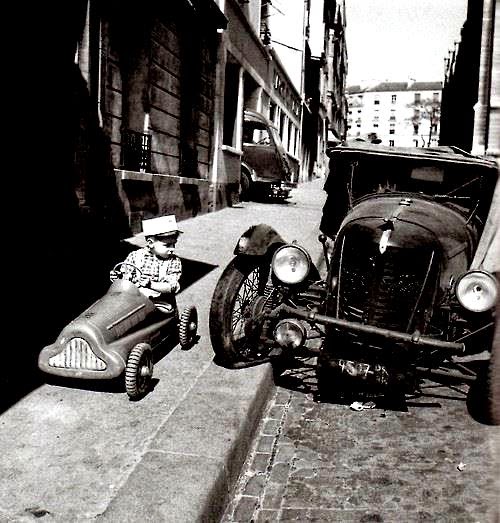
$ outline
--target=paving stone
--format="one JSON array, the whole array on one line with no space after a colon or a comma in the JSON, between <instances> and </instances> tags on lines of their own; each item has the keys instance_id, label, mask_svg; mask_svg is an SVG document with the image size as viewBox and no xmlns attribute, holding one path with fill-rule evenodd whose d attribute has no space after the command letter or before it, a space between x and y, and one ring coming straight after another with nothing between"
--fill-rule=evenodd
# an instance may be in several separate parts
<instances>
[{"instance_id":1,"label":"paving stone","mask_svg":"<svg viewBox=\"0 0 500 523\"><path fill-rule=\"evenodd\" d=\"M258 438L258 443L256 448L257 452L261 452L270 453L272 450L275 439L275 436L274 436L263 435Z\"/></svg>"},{"instance_id":2,"label":"paving stone","mask_svg":"<svg viewBox=\"0 0 500 523\"><path fill-rule=\"evenodd\" d=\"M265 473L268 466L271 458L271 453L255 453L252 460L250 467L251 470L258 473L258 472Z\"/></svg>"},{"instance_id":3,"label":"paving stone","mask_svg":"<svg viewBox=\"0 0 500 523\"><path fill-rule=\"evenodd\" d=\"M287 405L291 397L291 393L285 390L278 390L275 397L274 402L275 405L278 406L280 405L283 406Z\"/></svg>"},{"instance_id":4,"label":"paving stone","mask_svg":"<svg viewBox=\"0 0 500 523\"><path fill-rule=\"evenodd\" d=\"M262 502L262 508L267 509L279 509L282 503L286 488L286 485L283 483L279 483L269 482L267 484Z\"/></svg>"},{"instance_id":5,"label":"paving stone","mask_svg":"<svg viewBox=\"0 0 500 523\"><path fill-rule=\"evenodd\" d=\"M278 430L280 426L280 421L278 420L270 419L266 419L262 430L262 434L267 435L272 435L272 436L276 435Z\"/></svg>"},{"instance_id":6,"label":"paving stone","mask_svg":"<svg viewBox=\"0 0 500 523\"><path fill-rule=\"evenodd\" d=\"M264 473L257 473L249 478L245 486L243 491L243 495L248 496L260 496L263 492L267 479Z\"/></svg>"},{"instance_id":7,"label":"paving stone","mask_svg":"<svg viewBox=\"0 0 500 523\"><path fill-rule=\"evenodd\" d=\"M255 523L272 523L280 521L279 514L280 514L279 510L261 509L257 513Z\"/></svg>"},{"instance_id":8,"label":"paving stone","mask_svg":"<svg viewBox=\"0 0 500 523\"><path fill-rule=\"evenodd\" d=\"M238 522L251 522L253 514L258 503L258 497L242 496L237 505L233 515L233 521Z\"/></svg>"},{"instance_id":9,"label":"paving stone","mask_svg":"<svg viewBox=\"0 0 500 523\"><path fill-rule=\"evenodd\" d=\"M275 405L270 408L268 413L267 416L269 419L273 419L280 420L282 419L285 412L285 406L283 405Z\"/></svg>"},{"instance_id":10,"label":"paving stone","mask_svg":"<svg viewBox=\"0 0 500 523\"><path fill-rule=\"evenodd\" d=\"M291 464L287 463L277 463L272 466L270 477L270 480L277 483L286 483L291 469Z\"/></svg>"},{"instance_id":11,"label":"paving stone","mask_svg":"<svg viewBox=\"0 0 500 523\"><path fill-rule=\"evenodd\" d=\"M278 450L276 454L274 462L277 463L291 463L295 455L296 450L294 444L283 444L283 443L279 445Z\"/></svg>"}]
</instances>

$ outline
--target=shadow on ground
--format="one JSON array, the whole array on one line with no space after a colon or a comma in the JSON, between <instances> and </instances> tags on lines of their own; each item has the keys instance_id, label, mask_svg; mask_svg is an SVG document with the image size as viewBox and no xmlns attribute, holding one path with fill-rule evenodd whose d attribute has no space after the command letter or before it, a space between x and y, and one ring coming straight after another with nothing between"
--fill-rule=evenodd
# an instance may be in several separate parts
<instances>
[{"instance_id":1,"label":"shadow on ground","mask_svg":"<svg viewBox=\"0 0 500 523\"><path fill-rule=\"evenodd\" d=\"M0 413L5 411L28 394L49 380L49 376L38 370L38 355L42 348L55 340L62 328L104 294L109 286L108 272L116 262L123 260L131 249L121 243L120 248L116 249L110 257L102 261L88 260L80 260L78 264L61 264L57 280L43 280L38 283L37 299L31 303L30 313L24 317L26 332L17 332L17 345L6 352L4 359L4 371L0 376ZM218 266L181 257L183 268L181 280L181 292L213 270ZM97 383L83 382L79 380L57 380L57 384L67 386L98 390L123 391L121 380ZM159 359L167 354L172 348L168 340L159 347L155 357ZM56 381L50 377L52 384Z\"/></svg>"},{"instance_id":2,"label":"shadow on ground","mask_svg":"<svg viewBox=\"0 0 500 523\"><path fill-rule=\"evenodd\" d=\"M374 403L374 408L407 412L409 407L423 409L443 408L443 403L449 401L465 402L468 413L476 422L487 425L492 425L488 412L489 405L484 380L487 368L487 360L471 362L470 369L476 372L479 378L476 382L468 382L455 378L443 376L431 379L423 376L418 378L416 390L403 392L391 390L388 394L372 394L353 390L330 394L324 393L319 395L316 371L316 358L304 355L299 357L289 357L272 360L274 381L277 386L293 391L314 396L313 401L343 405L349 405L356 401L362 403Z\"/></svg>"}]
</instances>

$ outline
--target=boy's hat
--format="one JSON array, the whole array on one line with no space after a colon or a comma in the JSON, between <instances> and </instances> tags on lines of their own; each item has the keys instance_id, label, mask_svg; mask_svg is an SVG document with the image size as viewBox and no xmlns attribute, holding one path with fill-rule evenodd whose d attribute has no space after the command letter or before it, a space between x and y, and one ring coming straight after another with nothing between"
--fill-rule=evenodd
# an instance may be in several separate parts
<instances>
[{"instance_id":1,"label":"boy's hat","mask_svg":"<svg viewBox=\"0 0 500 523\"><path fill-rule=\"evenodd\" d=\"M142 222L143 236L160 236L177 235L183 232L179 230L177 223L175 215L166 215L161 217L144 220Z\"/></svg>"}]
</instances>

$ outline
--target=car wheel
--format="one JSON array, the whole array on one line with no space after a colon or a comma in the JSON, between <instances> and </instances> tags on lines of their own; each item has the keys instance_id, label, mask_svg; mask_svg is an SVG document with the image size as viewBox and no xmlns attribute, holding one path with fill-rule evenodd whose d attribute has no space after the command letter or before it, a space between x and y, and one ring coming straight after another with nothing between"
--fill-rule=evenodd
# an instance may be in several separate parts
<instances>
[{"instance_id":1,"label":"car wheel","mask_svg":"<svg viewBox=\"0 0 500 523\"><path fill-rule=\"evenodd\" d=\"M125 386L128 396L132 399L136 399L142 396L147 392L153 373L153 360L151 347L145 343L138 343L131 351L128 358L125 371Z\"/></svg>"},{"instance_id":2,"label":"car wheel","mask_svg":"<svg viewBox=\"0 0 500 523\"><path fill-rule=\"evenodd\" d=\"M198 316L196 306L189 306L184 309L180 317L179 324L179 341L182 349L186 350L192 347L196 339L198 323Z\"/></svg>"},{"instance_id":3,"label":"car wheel","mask_svg":"<svg viewBox=\"0 0 500 523\"><path fill-rule=\"evenodd\" d=\"M247 259L238 257L233 259L223 272L215 288L212 299L209 320L210 337L215 355L215 361L220 365L231 368L247 367L270 360L268 354L269 350L259 347L260 325L251 321L263 303L270 266L269 258L263 257Z\"/></svg>"},{"instance_id":4,"label":"car wheel","mask_svg":"<svg viewBox=\"0 0 500 523\"><path fill-rule=\"evenodd\" d=\"M240 180L240 200L244 201L249 199L250 195L252 181L249 175L246 171L242 171L241 173Z\"/></svg>"}]
</instances>

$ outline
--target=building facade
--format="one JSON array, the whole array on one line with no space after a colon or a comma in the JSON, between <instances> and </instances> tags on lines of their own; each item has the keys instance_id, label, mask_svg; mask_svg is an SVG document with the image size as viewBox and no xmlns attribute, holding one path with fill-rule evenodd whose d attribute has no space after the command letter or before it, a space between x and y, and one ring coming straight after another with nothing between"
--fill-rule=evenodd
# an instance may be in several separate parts
<instances>
[{"instance_id":1,"label":"building facade","mask_svg":"<svg viewBox=\"0 0 500 523\"><path fill-rule=\"evenodd\" d=\"M348 88L348 104L347 139L363 139L390 146L421 147L427 147L437 145L439 140L440 124L440 113L442 86L442 82L385 82L371 87L352 86Z\"/></svg>"},{"instance_id":2,"label":"building facade","mask_svg":"<svg viewBox=\"0 0 500 523\"><path fill-rule=\"evenodd\" d=\"M442 145L455 145L473 153L487 155L498 159L500 155L500 37L498 3L493 0L469 0L466 20L461 31L461 39L450 52L445 62L445 79L443 91L442 126L441 141Z\"/></svg>"},{"instance_id":3,"label":"building facade","mask_svg":"<svg viewBox=\"0 0 500 523\"><path fill-rule=\"evenodd\" d=\"M301 6L300 30L293 32L300 50L293 63L273 44L269 10L273 5L267 0L173 0L167 4L88 0L75 55L75 81L82 99L88 94L88 112L77 115L80 122L75 148L76 193L81 207L91 208L99 192L98 171L89 164L89 151L93 148L88 132L91 127L102 133L109 158L109 166L114 172L118 193L132 233L139 233L142 219L173 213L180 219L222 208L238 201L241 169L243 112L248 109L260 112L276 125L298 181L309 180L314 173L324 171L325 151L329 128L341 133L342 117L339 112L344 94L346 63L343 6L340 2L325 2L321 23L324 39L321 56L313 56L308 45L310 1L294 0L294 5ZM286 8L284 17L290 21L296 11ZM91 125L89 113L94 113ZM318 158L324 164L318 168Z\"/></svg>"}]
</instances>

